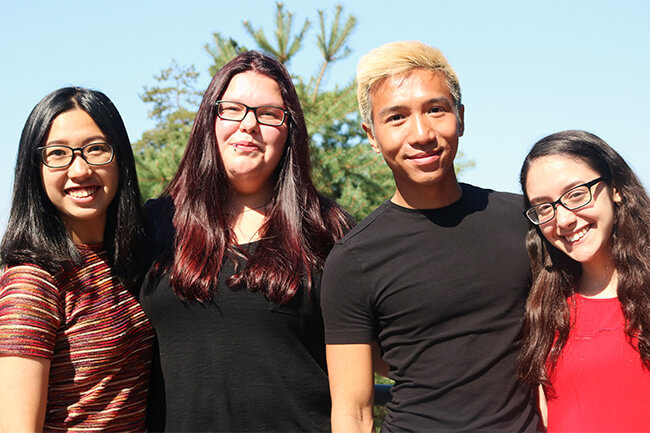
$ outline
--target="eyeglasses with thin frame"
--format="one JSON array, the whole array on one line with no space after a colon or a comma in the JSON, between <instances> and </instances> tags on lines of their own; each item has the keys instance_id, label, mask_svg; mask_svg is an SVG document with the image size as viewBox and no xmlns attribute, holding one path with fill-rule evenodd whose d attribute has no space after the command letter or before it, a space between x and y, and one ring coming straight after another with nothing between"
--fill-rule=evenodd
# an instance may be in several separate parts
<instances>
[{"instance_id":1,"label":"eyeglasses with thin frame","mask_svg":"<svg viewBox=\"0 0 650 433\"><path fill-rule=\"evenodd\" d=\"M42 163L48 167L53 168L65 168L73 163L75 152L79 152L79 154L87 164L95 166L100 166L110 164L114 157L114 150L111 144L104 142L93 142L78 148L74 148L64 145L49 145L36 148L39 152Z\"/></svg>"},{"instance_id":2,"label":"eyeglasses with thin frame","mask_svg":"<svg viewBox=\"0 0 650 433\"><path fill-rule=\"evenodd\" d=\"M245 118L249 111L253 112L258 123L270 126L281 126L285 121L289 111L279 107L266 105L251 107L239 102L219 100L215 103L218 117L224 120L235 121L241 121Z\"/></svg>"},{"instance_id":3,"label":"eyeglasses with thin frame","mask_svg":"<svg viewBox=\"0 0 650 433\"><path fill-rule=\"evenodd\" d=\"M589 204L593 198L591 188L599 182L606 180L603 176L590 181L576 186L563 193L556 201L536 204L522 213L535 225L541 225L550 221L555 217L557 205L561 205L568 210L577 210Z\"/></svg>"}]
</instances>

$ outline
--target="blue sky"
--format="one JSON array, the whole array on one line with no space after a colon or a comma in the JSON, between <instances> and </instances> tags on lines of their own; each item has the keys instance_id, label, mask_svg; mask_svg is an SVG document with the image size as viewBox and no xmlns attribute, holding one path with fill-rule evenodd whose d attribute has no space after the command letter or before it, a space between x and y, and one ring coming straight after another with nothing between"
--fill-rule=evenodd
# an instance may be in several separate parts
<instances>
[{"instance_id":1,"label":"blue sky","mask_svg":"<svg viewBox=\"0 0 650 433\"><path fill-rule=\"evenodd\" d=\"M591 1L419 1L358 0L343 2L345 12L357 16L358 25L348 44L353 53L326 76L326 86L351 80L359 57L371 49L390 41L418 39L441 49L459 75L465 108L466 131L459 147L477 166L463 173L460 180L496 189L519 192L517 177L522 160L533 143L547 134L566 129L585 129L602 137L627 159L646 186L650 187L650 58L650 2L642 0ZM273 1L237 0L225 9L223 1L72 1L26 0L2 3L0 17L0 96L3 104L0 127L0 233L7 222L18 139L25 121L33 106L49 92L65 85L79 85L102 90L112 99L123 116L132 142L153 125L147 117L149 107L139 100L144 85L154 85L154 76L174 59L180 64L197 66L202 87L207 87L210 59L204 48L214 31L235 38L251 48L253 44L241 25L245 19L271 33L275 9ZM289 68L300 75L316 73L320 60L313 46L317 24L317 8L332 16L335 2L304 0L284 0L285 9L294 12L296 30L307 17L313 22L305 45Z\"/></svg>"}]
</instances>

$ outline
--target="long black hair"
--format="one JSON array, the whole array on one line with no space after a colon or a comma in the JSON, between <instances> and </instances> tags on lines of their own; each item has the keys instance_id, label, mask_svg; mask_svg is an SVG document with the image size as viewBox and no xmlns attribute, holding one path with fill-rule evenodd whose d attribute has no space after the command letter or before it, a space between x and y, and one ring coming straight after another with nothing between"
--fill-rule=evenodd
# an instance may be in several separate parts
<instances>
[{"instance_id":1,"label":"long black hair","mask_svg":"<svg viewBox=\"0 0 650 433\"><path fill-rule=\"evenodd\" d=\"M289 73L279 61L260 52L249 51L239 55L227 64L214 76L205 93L194 123L185 153L175 176L163 194L173 198L175 239L171 258L160 260L154 267L154 276L164 269L169 270L174 291L181 299L204 301L211 299L218 282L218 276L224 256L235 258L242 255L236 245L236 240L229 231L224 207L230 186L219 151L214 127L216 115L215 103L224 93L232 78L239 73L253 71L271 78L278 84L285 105L288 111L289 133L282 157L274 173L274 187L266 220L260 231L261 241L243 269L228 280L229 287L260 291L277 304L288 303L298 291L303 281L307 281L307 288L311 287L311 270L321 270L326 257L335 241L342 237L352 224L352 219L335 203L317 192L310 177L310 160L309 139L301 106Z\"/></svg>"},{"instance_id":2,"label":"long black hair","mask_svg":"<svg viewBox=\"0 0 650 433\"><path fill-rule=\"evenodd\" d=\"M81 262L80 253L69 235L58 211L48 198L42 185L40 168L41 161L36 148L44 145L54 119L63 112L79 108L88 114L113 146L119 170L119 184L117 193L107 210L107 218L104 235L104 246L108 253L114 271L124 284L131 286L140 270L140 251L144 231L141 222L141 196L137 181L134 157L126 129L119 113L108 97L101 92L78 87L65 87L50 93L37 104L29 115L21 135L16 165L11 210L7 228L0 247L0 258L5 265L12 266L28 263L38 265L53 275Z\"/></svg>"},{"instance_id":3,"label":"long black hair","mask_svg":"<svg viewBox=\"0 0 650 433\"><path fill-rule=\"evenodd\" d=\"M526 157L520 175L520 182L525 195L526 207L531 206L526 193L527 174L532 163L538 158L551 155L561 155L581 161L597 172L611 186L615 187L622 199L615 207L610 251L618 277L618 296L626 321L626 333L631 340L636 340L636 347L646 366L650 367L650 200L642 184L622 157L604 141L595 135L584 131L570 130L553 134L537 142ZM528 299L524 332L525 336L520 358L520 375L523 381L531 385L549 384L548 366L553 368L568 338L570 326L570 314L567 298L575 293L576 284L581 274L581 265L550 244L541 233L539 227L531 224L527 237L527 246L533 274L533 285Z\"/></svg>"}]
</instances>

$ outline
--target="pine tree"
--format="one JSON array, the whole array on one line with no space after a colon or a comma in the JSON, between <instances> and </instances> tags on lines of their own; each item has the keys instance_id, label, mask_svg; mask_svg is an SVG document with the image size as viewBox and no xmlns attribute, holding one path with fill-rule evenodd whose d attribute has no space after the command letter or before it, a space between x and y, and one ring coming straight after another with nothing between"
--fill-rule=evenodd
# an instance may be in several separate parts
<instances>
[{"instance_id":1,"label":"pine tree","mask_svg":"<svg viewBox=\"0 0 650 433\"><path fill-rule=\"evenodd\" d=\"M183 67L172 61L171 66L155 77L160 86L146 87L141 97L144 102L154 104L148 115L156 121L156 128L144 132L140 140L133 144L140 187L145 199L158 196L174 175L181 159L189 136L195 115L195 108L199 103L203 92L194 88L199 75L193 67Z\"/></svg>"}]
</instances>

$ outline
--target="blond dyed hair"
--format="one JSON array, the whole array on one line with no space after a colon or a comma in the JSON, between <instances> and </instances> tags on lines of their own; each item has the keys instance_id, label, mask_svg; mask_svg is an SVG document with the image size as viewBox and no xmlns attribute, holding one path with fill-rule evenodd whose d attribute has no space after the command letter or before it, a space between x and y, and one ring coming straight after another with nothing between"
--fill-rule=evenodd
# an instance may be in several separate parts
<instances>
[{"instance_id":1,"label":"blond dyed hair","mask_svg":"<svg viewBox=\"0 0 650 433\"><path fill-rule=\"evenodd\" d=\"M385 79L396 75L406 75L414 69L423 69L441 73L445 78L454 102L457 116L462 105L459 81L457 75L440 50L418 41L401 41L385 44L371 51L360 59L357 69L357 95L360 113L364 122L369 126L373 127L371 94Z\"/></svg>"}]
</instances>

